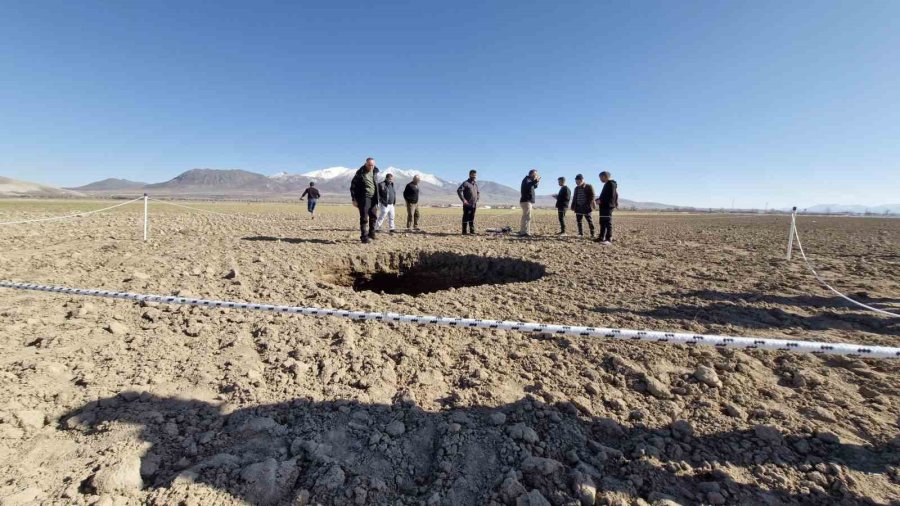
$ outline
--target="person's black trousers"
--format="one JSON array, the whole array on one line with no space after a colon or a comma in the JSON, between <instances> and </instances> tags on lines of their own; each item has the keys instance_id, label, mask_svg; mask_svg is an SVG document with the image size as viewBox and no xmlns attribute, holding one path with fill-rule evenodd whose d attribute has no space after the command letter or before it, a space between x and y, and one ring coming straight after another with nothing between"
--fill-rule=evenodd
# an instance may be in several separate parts
<instances>
[{"instance_id":1,"label":"person's black trousers","mask_svg":"<svg viewBox=\"0 0 900 506\"><path fill-rule=\"evenodd\" d=\"M560 227L560 232L565 234L566 230L565 218L567 210L566 208L558 208L558 216Z\"/></svg>"},{"instance_id":2,"label":"person's black trousers","mask_svg":"<svg viewBox=\"0 0 900 506\"><path fill-rule=\"evenodd\" d=\"M593 236L595 231L594 224L592 218L591 212L581 213L576 210L576 221L579 235L583 235L582 219L584 219L587 223L589 227L591 236Z\"/></svg>"},{"instance_id":3,"label":"person's black trousers","mask_svg":"<svg viewBox=\"0 0 900 506\"><path fill-rule=\"evenodd\" d=\"M599 239L602 241L612 241L612 217L613 209L602 207L599 209L600 215L599 221L600 227L600 234Z\"/></svg>"},{"instance_id":4,"label":"person's black trousers","mask_svg":"<svg viewBox=\"0 0 900 506\"><path fill-rule=\"evenodd\" d=\"M367 197L364 199L357 202L360 216L360 226L361 238L365 238L366 236L373 237L375 233L375 223L377 219L377 209L378 201L373 197Z\"/></svg>"},{"instance_id":5,"label":"person's black trousers","mask_svg":"<svg viewBox=\"0 0 900 506\"><path fill-rule=\"evenodd\" d=\"M474 222L476 210L476 207L472 206L465 206L464 204L463 209L462 226L462 230L463 234L467 233L467 225L468 227L468 233L474 233Z\"/></svg>"}]
</instances>

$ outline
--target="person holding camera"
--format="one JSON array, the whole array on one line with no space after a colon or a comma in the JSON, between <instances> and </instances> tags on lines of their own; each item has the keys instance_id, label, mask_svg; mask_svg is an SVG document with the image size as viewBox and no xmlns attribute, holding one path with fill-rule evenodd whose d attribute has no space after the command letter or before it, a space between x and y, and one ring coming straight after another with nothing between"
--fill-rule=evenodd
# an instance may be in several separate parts
<instances>
[{"instance_id":1,"label":"person holding camera","mask_svg":"<svg viewBox=\"0 0 900 506\"><path fill-rule=\"evenodd\" d=\"M540 176L535 168L529 171L527 176L522 180L520 194L520 205L522 209L522 215L520 227L519 236L523 237L527 237L531 236L531 230L532 210L535 203L535 191L540 181Z\"/></svg>"}]
</instances>

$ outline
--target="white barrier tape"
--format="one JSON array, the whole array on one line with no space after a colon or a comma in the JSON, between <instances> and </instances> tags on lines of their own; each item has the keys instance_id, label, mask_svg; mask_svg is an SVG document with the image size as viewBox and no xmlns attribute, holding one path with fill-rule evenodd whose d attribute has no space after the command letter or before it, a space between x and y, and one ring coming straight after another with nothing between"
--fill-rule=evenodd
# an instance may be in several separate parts
<instances>
[{"instance_id":1,"label":"white barrier tape","mask_svg":"<svg viewBox=\"0 0 900 506\"><path fill-rule=\"evenodd\" d=\"M82 217L89 215L106 211L142 200L143 196L136 199L104 208L80 213L68 215L42 218L35 219L14 221L0 222L0 225L9 225L30 223L50 221Z\"/></svg>"},{"instance_id":2,"label":"white barrier tape","mask_svg":"<svg viewBox=\"0 0 900 506\"><path fill-rule=\"evenodd\" d=\"M352 311L325 308L290 306L215 300L74 288L23 283L0 280L0 287L5 288L139 301L207 307L250 310L324 317L330 316L359 320L370 320L468 328L497 329L546 334L601 338L632 341L647 341L660 343L711 346L722 348L762 349L803 353L841 355L881 358L900 358L900 347L873 346L845 343L836 343L681 333L545 324L508 321L442 317L425 315L405 315L396 313Z\"/></svg>"},{"instance_id":3,"label":"white barrier tape","mask_svg":"<svg viewBox=\"0 0 900 506\"><path fill-rule=\"evenodd\" d=\"M867 305L857 301L842 293L835 289L823 279L813 267L804 252L797 227L796 226L796 219L792 216L794 234L797 242L798 249L807 267L821 284L836 295L855 305L868 310L893 317L900 317L900 314L894 313Z\"/></svg>"}]
</instances>

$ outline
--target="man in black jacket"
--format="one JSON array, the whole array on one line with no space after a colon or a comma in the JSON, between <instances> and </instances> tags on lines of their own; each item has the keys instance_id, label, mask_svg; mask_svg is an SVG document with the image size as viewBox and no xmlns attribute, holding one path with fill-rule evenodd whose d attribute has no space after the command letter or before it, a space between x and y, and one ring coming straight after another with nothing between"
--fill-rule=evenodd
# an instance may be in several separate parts
<instances>
[{"instance_id":1,"label":"man in black jacket","mask_svg":"<svg viewBox=\"0 0 900 506\"><path fill-rule=\"evenodd\" d=\"M598 240L602 245L612 245L612 218L613 210L618 207L618 201L617 182L611 179L611 173L604 171L599 174L600 179L604 184L597 202L599 211L600 233Z\"/></svg>"},{"instance_id":2,"label":"man in black jacket","mask_svg":"<svg viewBox=\"0 0 900 506\"><path fill-rule=\"evenodd\" d=\"M376 181L378 169L373 158L368 158L363 166L359 168L351 182L350 191L354 207L358 207L360 218L361 243L366 243L375 238L375 223L377 219L376 211L379 201L379 193Z\"/></svg>"},{"instance_id":3,"label":"man in black jacket","mask_svg":"<svg viewBox=\"0 0 900 506\"><path fill-rule=\"evenodd\" d=\"M573 193L571 209L575 212L579 238L583 236L582 220L586 220L590 230L590 235L592 239L595 234L595 230L591 214L595 204L594 199L594 188L589 184L585 183L582 175L578 174L575 179L576 185Z\"/></svg>"},{"instance_id":4,"label":"man in black jacket","mask_svg":"<svg viewBox=\"0 0 900 506\"><path fill-rule=\"evenodd\" d=\"M535 190L538 186L540 178L537 170L532 169L522 181L521 188L520 205L522 209L522 214L519 235L526 237L531 235L530 229L530 225L532 217L532 211L535 200Z\"/></svg>"},{"instance_id":5,"label":"man in black jacket","mask_svg":"<svg viewBox=\"0 0 900 506\"><path fill-rule=\"evenodd\" d=\"M387 173L383 182L378 184L379 204L379 214L375 226L375 231L380 231L382 225L386 217L388 217L389 231L392 235L395 231L395 213L396 195L393 182L393 174Z\"/></svg>"},{"instance_id":6,"label":"man in black jacket","mask_svg":"<svg viewBox=\"0 0 900 506\"><path fill-rule=\"evenodd\" d=\"M466 235L467 233L475 235L474 222L479 196L479 191L477 183L477 172L474 170L469 170L469 178L460 185L457 191L458 196L462 202L463 207L462 228L462 234Z\"/></svg>"},{"instance_id":7,"label":"man in black jacket","mask_svg":"<svg viewBox=\"0 0 900 506\"><path fill-rule=\"evenodd\" d=\"M309 197L308 204L308 211L311 215L311 219L315 219L315 210L317 201L320 197L320 191L315 187L315 183L311 181L308 188L304 190L300 197L301 202L307 195Z\"/></svg>"},{"instance_id":8,"label":"man in black jacket","mask_svg":"<svg viewBox=\"0 0 900 506\"><path fill-rule=\"evenodd\" d=\"M556 196L555 194L556 202L556 207L558 211L558 216L560 227L560 231L558 235L562 236L566 236L566 227L565 218L571 198L571 191L566 185L566 181L565 177L558 177L558 183L561 189Z\"/></svg>"},{"instance_id":9,"label":"man in black jacket","mask_svg":"<svg viewBox=\"0 0 900 506\"><path fill-rule=\"evenodd\" d=\"M412 225L414 231L419 231L419 211L418 207L419 195L419 186L418 186L420 179L418 175L415 175L410 183L407 184L403 193L403 197L406 203L407 215L406 229L409 230Z\"/></svg>"}]
</instances>

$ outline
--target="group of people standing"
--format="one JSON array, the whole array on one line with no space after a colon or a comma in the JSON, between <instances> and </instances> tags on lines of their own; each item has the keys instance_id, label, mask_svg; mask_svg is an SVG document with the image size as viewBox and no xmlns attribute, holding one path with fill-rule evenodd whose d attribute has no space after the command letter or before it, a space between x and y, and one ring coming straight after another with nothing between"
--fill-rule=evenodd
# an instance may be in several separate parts
<instances>
[{"instance_id":1,"label":"group of people standing","mask_svg":"<svg viewBox=\"0 0 900 506\"><path fill-rule=\"evenodd\" d=\"M581 173L576 176L574 190L569 188L564 177L558 177L559 191L555 196L560 228L558 235L566 236L566 216L569 209L574 212L579 236L584 236L583 222L587 222L591 239L595 239L595 231L592 214L595 209L599 212L600 235L595 240L605 245L612 244L612 213L618 206L617 184L607 170L598 174L603 187L598 197L592 185L586 182ZM368 158L363 166L358 169L351 181L350 190L353 205L359 210L360 241L365 244L376 238L376 233L387 219L390 233L394 233L397 198L393 174L387 173L383 181L378 181L379 170L373 158ZM461 183L456 192L462 204L462 235L475 235L474 222L480 195L477 179L477 171L471 169L466 180ZM522 211L519 236L530 238L533 209L536 201L536 194L541 178L537 170L531 169L522 181L520 189L520 206ZM417 174L406 186L402 194L407 210L407 230L419 231L419 178ZM313 216L319 193L312 182L301 198L309 195L308 210Z\"/></svg>"},{"instance_id":2,"label":"group of people standing","mask_svg":"<svg viewBox=\"0 0 900 506\"><path fill-rule=\"evenodd\" d=\"M376 181L379 170L373 158L368 158L363 166L358 169L351 181L350 191L353 204L359 211L361 242L365 243L376 239L376 231L380 229L386 218L388 221L389 233L395 233L395 216L396 196L393 174L388 173L382 182ZM416 175L410 183L404 188L403 197L406 203L407 213L407 223L406 228L419 232L419 212L418 207L420 178Z\"/></svg>"},{"instance_id":3,"label":"group of people standing","mask_svg":"<svg viewBox=\"0 0 900 506\"><path fill-rule=\"evenodd\" d=\"M560 228L559 235L566 236L566 214L570 209L574 212L579 236L583 236L583 221L587 222L591 239L595 239L595 230L592 215L593 211L597 209L600 228L600 233L596 240L604 245L610 245L612 241L612 218L613 212L618 206L618 191L617 182L611 178L611 174L607 171L599 172L599 178L603 185L599 196L595 198L595 192L593 186L586 182L582 174L576 175L574 192L568 188L565 177L558 177L559 191L555 196ZM523 230L527 234L531 233L527 230ZM524 222L524 207L523 209L523 224Z\"/></svg>"}]
</instances>

